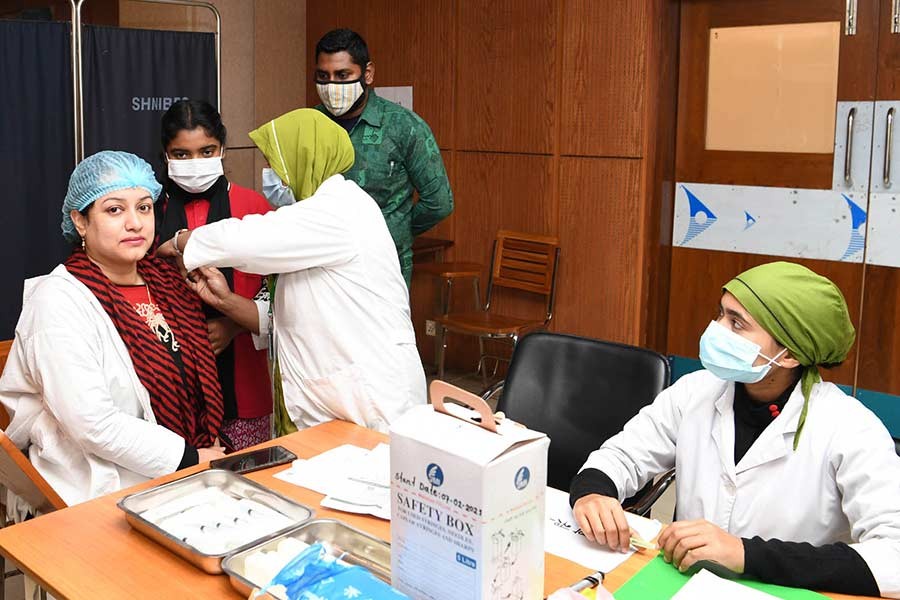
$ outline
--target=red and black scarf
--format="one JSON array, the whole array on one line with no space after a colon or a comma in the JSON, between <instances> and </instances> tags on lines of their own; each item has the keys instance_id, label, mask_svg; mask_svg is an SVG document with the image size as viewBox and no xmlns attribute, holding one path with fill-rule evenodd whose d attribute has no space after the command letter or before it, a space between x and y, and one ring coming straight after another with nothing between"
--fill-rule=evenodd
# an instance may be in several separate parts
<instances>
[{"instance_id":1,"label":"red and black scarf","mask_svg":"<svg viewBox=\"0 0 900 600\"><path fill-rule=\"evenodd\" d=\"M188 444L196 448L211 447L219 432L223 419L223 398L216 370L216 365L199 299L188 287L174 266L162 259L147 257L137 263L138 272L148 287L153 301L160 310L178 342L183 368L183 376L172 355L117 288L80 249L75 251L65 263L67 270L92 291L113 322L129 353L139 379L149 393L151 406L158 423L184 438Z\"/></svg>"},{"instance_id":2,"label":"red and black scarf","mask_svg":"<svg viewBox=\"0 0 900 600\"><path fill-rule=\"evenodd\" d=\"M189 229L185 207L189 203L196 200L209 200L209 208L206 223L214 223L231 217L231 210L228 179L223 175L207 191L200 193L189 193L169 179L164 185L165 197L160 199L155 208L157 240L160 244L170 239L181 229ZM238 418L235 384L235 344L231 343L215 357L218 376L223 395L225 421ZM202 309L207 320L224 316L220 312L204 303ZM234 290L233 270L229 268L219 268L228 283L229 289Z\"/></svg>"}]
</instances>

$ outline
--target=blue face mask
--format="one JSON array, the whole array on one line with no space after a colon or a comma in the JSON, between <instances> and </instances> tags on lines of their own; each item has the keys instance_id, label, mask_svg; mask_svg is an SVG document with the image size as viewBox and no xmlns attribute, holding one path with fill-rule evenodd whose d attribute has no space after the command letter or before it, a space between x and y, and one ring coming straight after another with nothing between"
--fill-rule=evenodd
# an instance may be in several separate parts
<instances>
[{"instance_id":1,"label":"blue face mask","mask_svg":"<svg viewBox=\"0 0 900 600\"><path fill-rule=\"evenodd\" d=\"M284 184L280 178L274 170L270 168L263 168L262 173L262 186L263 194L274 208L291 205L296 202L293 192L290 187Z\"/></svg>"},{"instance_id":2,"label":"blue face mask","mask_svg":"<svg viewBox=\"0 0 900 600\"><path fill-rule=\"evenodd\" d=\"M730 330L716 321L712 321L700 339L700 358L704 368L723 380L744 383L757 383L763 379L780 356L786 352L786 347L773 358L762 355L760 346ZM758 355L769 362L758 366L752 366Z\"/></svg>"}]
</instances>

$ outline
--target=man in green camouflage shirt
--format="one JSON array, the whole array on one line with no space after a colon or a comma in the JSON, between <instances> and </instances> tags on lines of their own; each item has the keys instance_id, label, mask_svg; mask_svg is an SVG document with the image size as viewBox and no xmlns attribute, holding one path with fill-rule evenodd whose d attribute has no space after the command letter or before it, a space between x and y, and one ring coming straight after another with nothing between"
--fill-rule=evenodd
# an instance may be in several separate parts
<instances>
[{"instance_id":1,"label":"man in green camouflage shirt","mask_svg":"<svg viewBox=\"0 0 900 600\"><path fill-rule=\"evenodd\" d=\"M438 145L428 125L415 113L376 95L371 86L374 80L374 71L365 42L357 33L346 29L337 29L326 34L317 42L315 80L321 103L316 108L327 114L348 131L356 154L355 164L344 176L354 181L375 199L379 205L397 249L402 273L408 285L411 279L413 238L431 228L453 211L453 197ZM413 192L418 191L418 202L413 202Z\"/></svg>"}]
</instances>

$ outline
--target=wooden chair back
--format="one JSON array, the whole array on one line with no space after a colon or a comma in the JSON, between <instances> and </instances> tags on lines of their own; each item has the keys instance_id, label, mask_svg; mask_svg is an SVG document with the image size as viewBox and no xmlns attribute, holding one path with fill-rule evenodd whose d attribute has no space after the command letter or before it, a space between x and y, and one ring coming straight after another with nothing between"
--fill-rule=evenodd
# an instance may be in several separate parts
<instances>
[{"instance_id":1,"label":"wooden chair back","mask_svg":"<svg viewBox=\"0 0 900 600\"><path fill-rule=\"evenodd\" d=\"M19 450L5 434L0 431L0 483L18 496L24 499L37 513L42 514L65 508L67 505L50 485L34 467L23 452Z\"/></svg>"},{"instance_id":2,"label":"wooden chair back","mask_svg":"<svg viewBox=\"0 0 900 600\"><path fill-rule=\"evenodd\" d=\"M10 352L13 340L2 340L0 343L0 373L1 375L7 361L8 356Z\"/></svg>"},{"instance_id":3,"label":"wooden chair back","mask_svg":"<svg viewBox=\"0 0 900 600\"><path fill-rule=\"evenodd\" d=\"M554 237L506 230L500 230L495 241L485 309L489 309L494 286L517 289L546 296L547 314L548 321L552 313L555 295L556 279L560 248L558 238Z\"/></svg>"},{"instance_id":4,"label":"wooden chair back","mask_svg":"<svg viewBox=\"0 0 900 600\"><path fill-rule=\"evenodd\" d=\"M0 374L1 376L6 363L12 346L13 340L2 340L0 343ZM0 406L0 429L5 430L8 426L10 421L9 416L4 407Z\"/></svg>"}]
</instances>

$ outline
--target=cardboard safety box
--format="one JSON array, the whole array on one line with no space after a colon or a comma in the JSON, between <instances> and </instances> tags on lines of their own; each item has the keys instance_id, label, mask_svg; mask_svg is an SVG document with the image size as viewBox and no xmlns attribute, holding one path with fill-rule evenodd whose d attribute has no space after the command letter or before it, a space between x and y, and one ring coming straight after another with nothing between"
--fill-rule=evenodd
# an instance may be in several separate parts
<instances>
[{"instance_id":1,"label":"cardboard safety box","mask_svg":"<svg viewBox=\"0 0 900 600\"><path fill-rule=\"evenodd\" d=\"M391 426L391 494L392 542L391 561L393 586L410 597L423 600L537 600L543 598L544 574L544 518L548 437L505 419L496 421L487 404L480 398L441 381L433 381L430 388L432 405L418 406L406 413ZM443 401L446 397L465 404L473 410Z\"/></svg>"}]
</instances>

